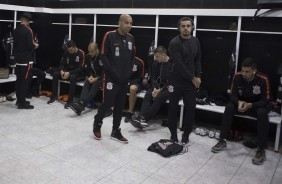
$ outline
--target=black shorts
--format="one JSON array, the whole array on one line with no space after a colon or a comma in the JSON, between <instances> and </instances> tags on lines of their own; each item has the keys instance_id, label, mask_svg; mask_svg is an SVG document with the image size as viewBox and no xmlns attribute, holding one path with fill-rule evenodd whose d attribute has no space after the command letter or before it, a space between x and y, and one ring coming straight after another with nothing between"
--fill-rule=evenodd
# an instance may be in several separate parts
<instances>
[{"instance_id":1,"label":"black shorts","mask_svg":"<svg viewBox=\"0 0 282 184\"><path fill-rule=\"evenodd\" d=\"M138 83L132 83L128 85L128 92L131 92L129 90L131 85L136 85L138 88L137 93L141 92L144 88L144 86L142 84Z\"/></svg>"}]
</instances>

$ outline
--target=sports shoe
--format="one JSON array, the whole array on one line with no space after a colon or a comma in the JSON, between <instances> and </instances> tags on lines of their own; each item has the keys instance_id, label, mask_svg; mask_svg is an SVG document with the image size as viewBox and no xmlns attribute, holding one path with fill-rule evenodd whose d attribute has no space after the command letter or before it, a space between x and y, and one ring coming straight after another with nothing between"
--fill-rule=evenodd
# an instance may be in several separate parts
<instances>
[{"instance_id":1,"label":"sports shoe","mask_svg":"<svg viewBox=\"0 0 282 184\"><path fill-rule=\"evenodd\" d=\"M112 130L111 137L111 139L116 140L122 143L128 143L128 140L124 137L123 137L121 133L121 129L120 128L116 130Z\"/></svg>"},{"instance_id":2,"label":"sports shoe","mask_svg":"<svg viewBox=\"0 0 282 184\"><path fill-rule=\"evenodd\" d=\"M18 105L18 109L34 109L34 106L29 104L25 104L21 105Z\"/></svg>"},{"instance_id":3,"label":"sports shoe","mask_svg":"<svg viewBox=\"0 0 282 184\"><path fill-rule=\"evenodd\" d=\"M131 120L130 122L135 128L142 129L148 126L148 123L147 125L146 121L143 116L137 115L135 117L135 114L132 118L132 122Z\"/></svg>"},{"instance_id":4,"label":"sports shoe","mask_svg":"<svg viewBox=\"0 0 282 184\"><path fill-rule=\"evenodd\" d=\"M175 143L178 143L178 139L177 134L175 135L171 135L170 140Z\"/></svg>"},{"instance_id":5,"label":"sports shoe","mask_svg":"<svg viewBox=\"0 0 282 184\"><path fill-rule=\"evenodd\" d=\"M47 104L50 104L58 100L57 99L56 97L50 97L49 101L47 101Z\"/></svg>"},{"instance_id":6,"label":"sports shoe","mask_svg":"<svg viewBox=\"0 0 282 184\"><path fill-rule=\"evenodd\" d=\"M182 134L182 138L181 143L183 145L185 145L189 143L189 134L185 132Z\"/></svg>"},{"instance_id":7,"label":"sports shoe","mask_svg":"<svg viewBox=\"0 0 282 184\"><path fill-rule=\"evenodd\" d=\"M70 108L78 115L80 115L83 110L84 112L85 108L82 102L80 101L73 103L70 105Z\"/></svg>"},{"instance_id":8,"label":"sports shoe","mask_svg":"<svg viewBox=\"0 0 282 184\"><path fill-rule=\"evenodd\" d=\"M66 102L66 104L64 106L65 109L69 109L71 105L71 102Z\"/></svg>"},{"instance_id":9,"label":"sports shoe","mask_svg":"<svg viewBox=\"0 0 282 184\"><path fill-rule=\"evenodd\" d=\"M214 146L212 147L211 152L216 153L218 153L224 150L224 148L225 150L227 145L225 140L221 139L219 139L218 143Z\"/></svg>"},{"instance_id":10,"label":"sports shoe","mask_svg":"<svg viewBox=\"0 0 282 184\"><path fill-rule=\"evenodd\" d=\"M132 120L132 116L135 114L131 112L126 112L126 116L124 120L125 123L127 123Z\"/></svg>"},{"instance_id":11,"label":"sports shoe","mask_svg":"<svg viewBox=\"0 0 282 184\"><path fill-rule=\"evenodd\" d=\"M252 163L256 165L262 165L265 160L265 150L260 148L257 148L256 154L255 155L252 159Z\"/></svg>"},{"instance_id":12,"label":"sports shoe","mask_svg":"<svg viewBox=\"0 0 282 184\"><path fill-rule=\"evenodd\" d=\"M93 130L94 138L98 140L102 139L101 138L101 127L102 123L96 123L94 122L93 126Z\"/></svg>"},{"instance_id":13,"label":"sports shoe","mask_svg":"<svg viewBox=\"0 0 282 184\"><path fill-rule=\"evenodd\" d=\"M24 104L26 105L30 105L30 101L25 101ZM16 106L18 106L19 105L17 100L16 102Z\"/></svg>"}]
</instances>

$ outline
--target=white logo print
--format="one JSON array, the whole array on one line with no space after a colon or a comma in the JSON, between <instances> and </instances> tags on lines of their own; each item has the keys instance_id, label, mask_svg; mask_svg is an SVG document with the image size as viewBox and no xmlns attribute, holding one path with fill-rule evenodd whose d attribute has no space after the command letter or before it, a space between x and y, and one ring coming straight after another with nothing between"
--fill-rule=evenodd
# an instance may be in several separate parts
<instances>
[{"instance_id":1,"label":"white logo print","mask_svg":"<svg viewBox=\"0 0 282 184\"><path fill-rule=\"evenodd\" d=\"M253 94L257 94L256 95L261 93L261 91L260 86L256 86L258 85L254 86L253 87Z\"/></svg>"},{"instance_id":2,"label":"white logo print","mask_svg":"<svg viewBox=\"0 0 282 184\"><path fill-rule=\"evenodd\" d=\"M106 86L106 87L108 90L112 90L113 88L113 83L109 82L108 82Z\"/></svg>"},{"instance_id":3,"label":"white logo print","mask_svg":"<svg viewBox=\"0 0 282 184\"><path fill-rule=\"evenodd\" d=\"M115 56L119 56L120 55L119 52L119 47L115 47Z\"/></svg>"},{"instance_id":4,"label":"white logo print","mask_svg":"<svg viewBox=\"0 0 282 184\"><path fill-rule=\"evenodd\" d=\"M102 66L103 66L102 60L99 60L99 65Z\"/></svg>"},{"instance_id":5,"label":"white logo print","mask_svg":"<svg viewBox=\"0 0 282 184\"><path fill-rule=\"evenodd\" d=\"M174 91L174 86L170 85L168 87L168 91L171 93L175 92Z\"/></svg>"},{"instance_id":6,"label":"white logo print","mask_svg":"<svg viewBox=\"0 0 282 184\"><path fill-rule=\"evenodd\" d=\"M76 60L75 58L76 62L79 62L79 56L76 56Z\"/></svg>"},{"instance_id":7,"label":"white logo print","mask_svg":"<svg viewBox=\"0 0 282 184\"><path fill-rule=\"evenodd\" d=\"M135 71L133 72L137 71L137 65L134 64L133 66L133 70L131 71Z\"/></svg>"},{"instance_id":8,"label":"white logo print","mask_svg":"<svg viewBox=\"0 0 282 184\"><path fill-rule=\"evenodd\" d=\"M131 50L132 50L132 42L128 42L128 49Z\"/></svg>"}]
</instances>

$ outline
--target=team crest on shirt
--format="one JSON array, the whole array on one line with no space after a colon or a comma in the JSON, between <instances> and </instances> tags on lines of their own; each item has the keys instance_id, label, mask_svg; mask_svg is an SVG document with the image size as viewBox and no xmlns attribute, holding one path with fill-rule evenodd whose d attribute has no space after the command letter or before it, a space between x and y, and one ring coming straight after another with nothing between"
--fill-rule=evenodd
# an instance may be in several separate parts
<instances>
[{"instance_id":1,"label":"team crest on shirt","mask_svg":"<svg viewBox=\"0 0 282 184\"><path fill-rule=\"evenodd\" d=\"M134 64L133 67L132 71L135 72L137 71L137 65Z\"/></svg>"},{"instance_id":2,"label":"team crest on shirt","mask_svg":"<svg viewBox=\"0 0 282 184\"><path fill-rule=\"evenodd\" d=\"M131 50L132 50L132 42L129 41L128 44L128 49Z\"/></svg>"},{"instance_id":3,"label":"team crest on shirt","mask_svg":"<svg viewBox=\"0 0 282 184\"><path fill-rule=\"evenodd\" d=\"M67 64L69 64L69 58L66 59Z\"/></svg>"},{"instance_id":4,"label":"team crest on shirt","mask_svg":"<svg viewBox=\"0 0 282 184\"><path fill-rule=\"evenodd\" d=\"M115 47L115 56L119 56L120 55L119 52L119 47Z\"/></svg>"},{"instance_id":5,"label":"team crest on shirt","mask_svg":"<svg viewBox=\"0 0 282 184\"><path fill-rule=\"evenodd\" d=\"M112 90L113 88L113 83L109 82L108 82L106 86L106 87L108 90Z\"/></svg>"},{"instance_id":6,"label":"team crest on shirt","mask_svg":"<svg viewBox=\"0 0 282 184\"><path fill-rule=\"evenodd\" d=\"M253 86L253 94L257 94L256 95L261 93L261 91L260 86L256 85L257 86Z\"/></svg>"},{"instance_id":7,"label":"team crest on shirt","mask_svg":"<svg viewBox=\"0 0 282 184\"><path fill-rule=\"evenodd\" d=\"M76 56L76 57L75 61L78 62L79 62L79 56Z\"/></svg>"},{"instance_id":8,"label":"team crest on shirt","mask_svg":"<svg viewBox=\"0 0 282 184\"><path fill-rule=\"evenodd\" d=\"M102 66L103 66L102 60L99 60L99 65Z\"/></svg>"},{"instance_id":9,"label":"team crest on shirt","mask_svg":"<svg viewBox=\"0 0 282 184\"><path fill-rule=\"evenodd\" d=\"M242 96L243 92L242 89L240 89L238 90L239 96Z\"/></svg>"},{"instance_id":10,"label":"team crest on shirt","mask_svg":"<svg viewBox=\"0 0 282 184\"><path fill-rule=\"evenodd\" d=\"M175 92L174 91L174 86L170 85L168 87L168 91L171 93Z\"/></svg>"}]
</instances>

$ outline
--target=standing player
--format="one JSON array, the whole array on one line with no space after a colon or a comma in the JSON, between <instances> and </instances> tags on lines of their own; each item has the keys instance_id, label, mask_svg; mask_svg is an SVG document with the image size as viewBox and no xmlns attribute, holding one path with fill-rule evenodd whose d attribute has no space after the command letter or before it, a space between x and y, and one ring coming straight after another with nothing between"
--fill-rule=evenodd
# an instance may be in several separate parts
<instances>
[{"instance_id":1,"label":"standing player","mask_svg":"<svg viewBox=\"0 0 282 184\"><path fill-rule=\"evenodd\" d=\"M113 114L113 126L111 136L111 138L120 142L124 143L128 143L128 141L121 133L120 125L122 116L122 112L124 105L126 101L128 85L128 81L130 77L132 70L132 62L135 55L135 40L133 36L129 34L132 26L132 16L124 14L120 16L119 21L119 28L114 31L107 32L104 37L101 50L104 73L104 100L103 104L99 107L98 112L94 118L93 130L94 136L97 140L101 139L101 127L105 116L108 111L111 107L114 107Z\"/></svg>"},{"instance_id":2,"label":"standing player","mask_svg":"<svg viewBox=\"0 0 282 184\"><path fill-rule=\"evenodd\" d=\"M170 78L170 85L168 88L170 95L169 99L170 99L168 116L169 128L171 135L171 139L176 142L178 142L177 131L177 109L179 101L182 97L184 102L185 110L185 114L183 127L184 131L181 142L183 144L187 144L189 141L189 135L192 130L192 126L195 120L196 94L196 89L200 87L201 81L200 77L201 75L201 51L199 42L197 38L191 35L191 33L194 29L194 25L193 20L187 17L182 17L178 22L178 29L180 34L171 40L169 47L169 53L174 63L172 72Z\"/></svg>"}]
</instances>

